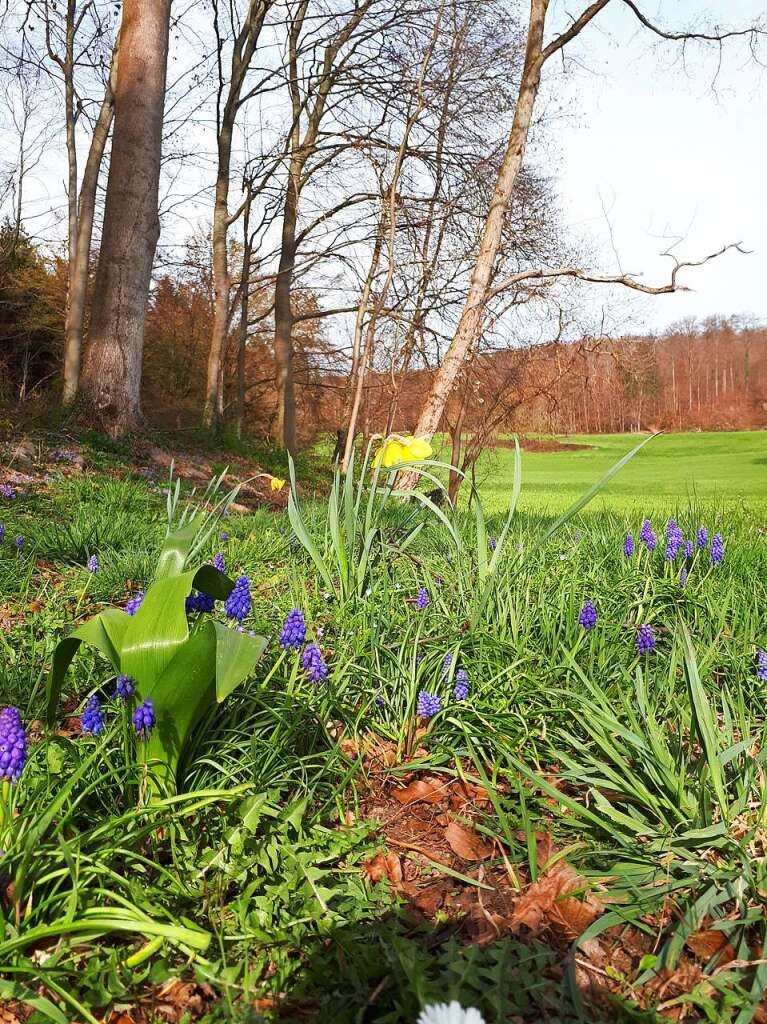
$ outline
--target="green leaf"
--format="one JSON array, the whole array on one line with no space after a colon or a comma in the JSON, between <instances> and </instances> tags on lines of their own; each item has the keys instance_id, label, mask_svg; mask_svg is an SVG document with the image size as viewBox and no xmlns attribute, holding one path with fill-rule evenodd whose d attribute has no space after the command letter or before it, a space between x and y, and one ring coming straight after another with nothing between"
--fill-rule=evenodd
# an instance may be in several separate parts
<instances>
[{"instance_id":1,"label":"green leaf","mask_svg":"<svg viewBox=\"0 0 767 1024\"><path fill-rule=\"evenodd\" d=\"M265 650L268 642L264 636L251 636L229 628L222 623L214 621L216 650L215 661L215 679L216 699L220 703L242 682L252 673Z\"/></svg>"},{"instance_id":2,"label":"green leaf","mask_svg":"<svg viewBox=\"0 0 767 1024\"><path fill-rule=\"evenodd\" d=\"M47 719L49 725L54 724L64 678L67 670L82 643L94 648L104 655L110 663L116 673L120 671L120 651L118 645L127 625L131 620L127 613L115 608L105 610L98 615L84 623L69 636L60 641L54 652L52 667L46 685Z\"/></svg>"},{"instance_id":3,"label":"green leaf","mask_svg":"<svg viewBox=\"0 0 767 1024\"><path fill-rule=\"evenodd\" d=\"M193 518L192 520L174 531L169 532L162 547L156 571L155 578L158 580L183 573L186 561L199 528L199 523Z\"/></svg>"},{"instance_id":4,"label":"green leaf","mask_svg":"<svg viewBox=\"0 0 767 1024\"><path fill-rule=\"evenodd\" d=\"M149 737L146 750L147 758L158 761L161 766L160 775L167 786L173 786L180 756L189 733L205 711L215 700L214 680L216 664L216 634L212 621L208 620L180 646L162 674L153 681L140 685L140 697L151 699L155 707L156 725Z\"/></svg>"},{"instance_id":5,"label":"green leaf","mask_svg":"<svg viewBox=\"0 0 767 1024\"><path fill-rule=\"evenodd\" d=\"M226 600L234 588L234 582L210 563L202 566L195 572L193 580L193 588L217 600Z\"/></svg>"},{"instance_id":6,"label":"green leaf","mask_svg":"<svg viewBox=\"0 0 767 1024\"><path fill-rule=\"evenodd\" d=\"M700 678L695 651L690 634L685 623L680 616L679 623L683 641L686 673L694 718L704 751L707 765L722 817L726 822L729 817L729 804L725 789L723 767L719 757L718 727L716 717L710 705Z\"/></svg>"},{"instance_id":7,"label":"green leaf","mask_svg":"<svg viewBox=\"0 0 767 1024\"><path fill-rule=\"evenodd\" d=\"M191 591L196 574L192 571L158 580L149 587L141 605L125 631L120 661L120 671L135 679L142 689L152 685L163 673L189 635L189 630L184 602Z\"/></svg>"}]
</instances>

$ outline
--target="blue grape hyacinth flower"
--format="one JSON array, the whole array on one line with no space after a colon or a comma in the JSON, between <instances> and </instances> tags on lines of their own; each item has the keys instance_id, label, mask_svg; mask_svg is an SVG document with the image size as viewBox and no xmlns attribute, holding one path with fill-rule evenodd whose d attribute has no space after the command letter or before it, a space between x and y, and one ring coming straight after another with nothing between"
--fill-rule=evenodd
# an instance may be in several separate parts
<instances>
[{"instance_id":1,"label":"blue grape hyacinth flower","mask_svg":"<svg viewBox=\"0 0 767 1024\"><path fill-rule=\"evenodd\" d=\"M711 551L710 555L712 564L718 564L723 561L724 553L724 545L722 536L718 533L713 535L711 543Z\"/></svg>"},{"instance_id":2,"label":"blue grape hyacinth flower","mask_svg":"<svg viewBox=\"0 0 767 1024\"><path fill-rule=\"evenodd\" d=\"M637 649L640 654L647 654L655 649L656 643L653 627L648 624L639 626L635 642Z\"/></svg>"},{"instance_id":3,"label":"blue grape hyacinth flower","mask_svg":"<svg viewBox=\"0 0 767 1024\"><path fill-rule=\"evenodd\" d=\"M279 644L286 650L292 647L296 650L300 649L304 644L306 640L306 624L302 613L298 608L294 608L288 614L284 622L279 639Z\"/></svg>"},{"instance_id":4,"label":"blue grape hyacinth flower","mask_svg":"<svg viewBox=\"0 0 767 1024\"><path fill-rule=\"evenodd\" d=\"M688 539L685 544L684 553L684 557L688 560L692 559L694 552L694 546L693 541Z\"/></svg>"},{"instance_id":5,"label":"blue grape hyacinth flower","mask_svg":"<svg viewBox=\"0 0 767 1024\"><path fill-rule=\"evenodd\" d=\"M705 526L701 526L698 531L696 540L698 548L702 550L706 548L708 541L708 531Z\"/></svg>"},{"instance_id":6,"label":"blue grape hyacinth flower","mask_svg":"<svg viewBox=\"0 0 767 1024\"><path fill-rule=\"evenodd\" d=\"M104 724L104 716L98 696L94 694L88 700L81 718L81 729L83 733L88 733L97 736L103 728Z\"/></svg>"},{"instance_id":7,"label":"blue grape hyacinth flower","mask_svg":"<svg viewBox=\"0 0 767 1024\"><path fill-rule=\"evenodd\" d=\"M5 533L5 527L4 525L0 525L0 543L2 543L4 539Z\"/></svg>"},{"instance_id":8,"label":"blue grape hyacinth flower","mask_svg":"<svg viewBox=\"0 0 767 1024\"><path fill-rule=\"evenodd\" d=\"M225 613L229 619L236 619L240 621L246 617L249 613L252 605L249 579L247 575L241 575L237 580L234 587L225 603Z\"/></svg>"},{"instance_id":9,"label":"blue grape hyacinth flower","mask_svg":"<svg viewBox=\"0 0 767 1024\"><path fill-rule=\"evenodd\" d=\"M124 675L118 675L116 682L115 697L121 698L126 701L134 692L134 685L135 680L131 677Z\"/></svg>"},{"instance_id":10,"label":"blue grape hyacinth flower","mask_svg":"<svg viewBox=\"0 0 767 1024\"><path fill-rule=\"evenodd\" d=\"M470 677L468 671L464 669L458 669L455 676L454 697L456 701L460 702L464 701L468 698L469 692Z\"/></svg>"},{"instance_id":11,"label":"blue grape hyacinth flower","mask_svg":"<svg viewBox=\"0 0 767 1024\"><path fill-rule=\"evenodd\" d=\"M444 655L443 662L443 676L446 680L448 677L453 657L452 652L448 652Z\"/></svg>"},{"instance_id":12,"label":"blue grape hyacinth flower","mask_svg":"<svg viewBox=\"0 0 767 1024\"><path fill-rule=\"evenodd\" d=\"M14 488L9 485L4 484L0 484L0 496L13 500L16 498L16 492Z\"/></svg>"},{"instance_id":13,"label":"blue grape hyacinth flower","mask_svg":"<svg viewBox=\"0 0 767 1024\"><path fill-rule=\"evenodd\" d=\"M0 779L5 779L14 784L18 782L21 777L27 758L27 737L19 710L11 705L0 710Z\"/></svg>"},{"instance_id":14,"label":"blue grape hyacinth flower","mask_svg":"<svg viewBox=\"0 0 767 1024\"><path fill-rule=\"evenodd\" d=\"M132 716L132 721L137 733L143 738L147 737L156 724L155 709L152 701L147 698L137 707Z\"/></svg>"},{"instance_id":15,"label":"blue grape hyacinth flower","mask_svg":"<svg viewBox=\"0 0 767 1024\"><path fill-rule=\"evenodd\" d=\"M589 631L593 629L597 622L598 615L592 599L587 599L580 613L579 622L585 631Z\"/></svg>"},{"instance_id":16,"label":"blue grape hyacinth flower","mask_svg":"<svg viewBox=\"0 0 767 1024\"><path fill-rule=\"evenodd\" d=\"M627 534L624 540L623 551L625 557L629 558L633 556L635 548L635 542L633 534Z\"/></svg>"},{"instance_id":17,"label":"blue grape hyacinth flower","mask_svg":"<svg viewBox=\"0 0 767 1024\"><path fill-rule=\"evenodd\" d=\"M94 574L98 571L99 567L99 562L95 553L89 557L87 564L87 568L90 574Z\"/></svg>"},{"instance_id":18,"label":"blue grape hyacinth flower","mask_svg":"<svg viewBox=\"0 0 767 1024\"><path fill-rule=\"evenodd\" d=\"M763 649L759 649L757 657L757 676L759 680L767 682L767 652Z\"/></svg>"},{"instance_id":19,"label":"blue grape hyacinth flower","mask_svg":"<svg viewBox=\"0 0 767 1024\"><path fill-rule=\"evenodd\" d=\"M441 699L439 695L435 694L431 694L427 691L421 690L418 697L416 711L417 715L426 720L428 720L439 712L441 708Z\"/></svg>"},{"instance_id":20,"label":"blue grape hyacinth flower","mask_svg":"<svg viewBox=\"0 0 767 1024\"><path fill-rule=\"evenodd\" d=\"M425 587L421 587L418 592L415 602L415 606L420 610L424 610L429 604L430 600L428 592Z\"/></svg>"},{"instance_id":21,"label":"blue grape hyacinth flower","mask_svg":"<svg viewBox=\"0 0 767 1024\"><path fill-rule=\"evenodd\" d=\"M301 658L301 663L311 682L318 684L326 681L329 673L328 668L322 656L321 652L316 644L311 644L305 648Z\"/></svg>"},{"instance_id":22,"label":"blue grape hyacinth flower","mask_svg":"<svg viewBox=\"0 0 767 1024\"><path fill-rule=\"evenodd\" d=\"M212 564L217 569L221 572L225 572L225 561L223 553L218 552L214 557Z\"/></svg>"},{"instance_id":23,"label":"blue grape hyacinth flower","mask_svg":"<svg viewBox=\"0 0 767 1024\"><path fill-rule=\"evenodd\" d=\"M22 549L25 543L23 535L17 535L14 542L15 546L18 550Z\"/></svg>"},{"instance_id":24,"label":"blue grape hyacinth flower","mask_svg":"<svg viewBox=\"0 0 767 1024\"><path fill-rule=\"evenodd\" d=\"M128 600L125 607L127 614L134 617L142 603L146 592L142 590Z\"/></svg>"}]
</instances>

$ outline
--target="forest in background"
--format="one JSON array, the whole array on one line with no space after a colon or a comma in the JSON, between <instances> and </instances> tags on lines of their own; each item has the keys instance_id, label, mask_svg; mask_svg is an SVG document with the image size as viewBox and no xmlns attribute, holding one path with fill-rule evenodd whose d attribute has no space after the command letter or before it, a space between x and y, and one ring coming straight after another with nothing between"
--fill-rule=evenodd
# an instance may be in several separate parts
<instances>
[{"instance_id":1,"label":"forest in background","mask_svg":"<svg viewBox=\"0 0 767 1024\"><path fill-rule=\"evenodd\" d=\"M520 337L513 347L480 354L462 374L443 415L445 430L470 432L485 445L506 432L605 433L651 430L712 430L757 429L767 426L767 328L746 319L724 318L681 322L659 336L585 338L578 341L530 344ZM17 239L10 223L0 230L0 297L1 397L4 407L25 406L33 416L53 401L63 354L67 277L63 260L49 258L22 233ZM205 360L215 312L211 274L204 264L204 240L189 248L187 262L178 274L158 276L152 289L146 323L142 387L144 415L151 426L169 429L196 427L205 394ZM320 433L343 430L349 382L348 362L321 319L311 319L319 305L319 297L309 289L296 293L295 372L298 435L307 444ZM430 384L431 370L412 369L399 373L370 371L364 385L360 429L364 435L387 432L395 399L400 409L397 424L404 430L414 429L419 400ZM243 371L244 431L257 439L269 442L277 402L272 325L266 316L248 343ZM238 402L238 349L231 344L225 364L225 393Z\"/></svg>"},{"instance_id":2,"label":"forest in background","mask_svg":"<svg viewBox=\"0 0 767 1024\"><path fill-rule=\"evenodd\" d=\"M549 100L586 53L592 24L609 5L663 55L704 61L760 58L761 24L667 26L627 0L592 0L575 19L541 0L531 0L527 15L505 0L361 0L348 7L338 0L196 0L172 13L170 3L15 0L0 13L0 123L8 148L0 163L0 399L11 409L51 411L119 439L147 425L256 438L293 453L323 430L336 434L335 456L345 470L358 435L410 432L426 440L447 431L457 469L506 431L623 431L764 426L765 331L746 318L683 324L660 337L642 337L623 312L621 295L664 296L691 287L697 269L712 261L727 266L748 256L742 242L723 237L714 252L685 252L684 238L663 240L667 274L651 282L639 269L630 274L563 224L556 177L539 155L556 142L559 111ZM413 474L403 474L399 488L413 487Z\"/></svg>"}]
</instances>

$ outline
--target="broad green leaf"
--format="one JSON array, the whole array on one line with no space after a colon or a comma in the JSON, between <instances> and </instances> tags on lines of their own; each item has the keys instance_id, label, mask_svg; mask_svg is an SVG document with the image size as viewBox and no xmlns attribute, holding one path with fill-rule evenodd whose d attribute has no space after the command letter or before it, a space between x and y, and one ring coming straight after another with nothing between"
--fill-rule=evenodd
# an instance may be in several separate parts
<instances>
[{"instance_id":1,"label":"broad green leaf","mask_svg":"<svg viewBox=\"0 0 767 1024\"><path fill-rule=\"evenodd\" d=\"M47 719L50 726L54 723L59 702L64 677L69 666L82 643L94 648L105 656L116 672L120 672L120 654L112 638L118 639L123 629L123 619L130 621L130 616L118 609L113 608L105 610L98 615L84 623L69 636L60 641L54 652L52 667L46 685L47 711Z\"/></svg>"},{"instance_id":2,"label":"broad green leaf","mask_svg":"<svg viewBox=\"0 0 767 1024\"><path fill-rule=\"evenodd\" d=\"M159 558L155 576L157 580L183 573L186 561L199 528L199 523L194 519L177 529L169 532L164 542Z\"/></svg>"},{"instance_id":3,"label":"broad green leaf","mask_svg":"<svg viewBox=\"0 0 767 1024\"><path fill-rule=\"evenodd\" d=\"M228 577L211 564L205 564L195 572L193 580L193 588L217 600L224 600L228 598L234 587L234 582Z\"/></svg>"},{"instance_id":4,"label":"broad green leaf","mask_svg":"<svg viewBox=\"0 0 767 1024\"><path fill-rule=\"evenodd\" d=\"M157 760L166 769L161 772L166 785L172 786L183 746L190 731L205 711L215 700L214 682L216 663L216 634L212 621L208 620L180 646L162 674L154 680L139 684L138 692L142 699L151 699L155 707L156 724L147 742L146 756L150 760Z\"/></svg>"},{"instance_id":5,"label":"broad green leaf","mask_svg":"<svg viewBox=\"0 0 767 1024\"><path fill-rule=\"evenodd\" d=\"M251 636L229 628L222 623L214 621L216 649L215 660L215 679L216 699L220 703L242 682L252 673L265 650L268 642L264 636Z\"/></svg>"},{"instance_id":6,"label":"broad green leaf","mask_svg":"<svg viewBox=\"0 0 767 1024\"><path fill-rule=\"evenodd\" d=\"M192 571L158 580L150 586L140 607L125 631L119 667L123 673L133 678L145 688L152 685L163 673L189 635L189 630L184 601L191 591L196 574Z\"/></svg>"}]
</instances>

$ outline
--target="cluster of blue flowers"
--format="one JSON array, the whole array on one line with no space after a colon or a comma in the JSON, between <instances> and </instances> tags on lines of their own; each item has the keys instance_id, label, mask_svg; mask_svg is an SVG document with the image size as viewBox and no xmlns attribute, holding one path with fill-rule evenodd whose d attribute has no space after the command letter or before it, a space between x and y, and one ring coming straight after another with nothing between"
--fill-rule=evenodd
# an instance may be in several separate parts
<instances>
[{"instance_id":1,"label":"cluster of blue flowers","mask_svg":"<svg viewBox=\"0 0 767 1024\"><path fill-rule=\"evenodd\" d=\"M651 522L649 519L644 519L639 535L640 540L644 544L648 551L654 551L657 545L657 536L653 530Z\"/></svg>"},{"instance_id":2,"label":"cluster of blue flowers","mask_svg":"<svg viewBox=\"0 0 767 1024\"><path fill-rule=\"evenodd\" d=\"M579 618L579 622L583 629L588 632L596 626L598 615L592 599L587 599L582 608Z\"/></svg>"},{"instance_id":3,"label":"cluster of blue flowers","mask_svg":"<svg viewBox=\"0 0 767 1024\"><path fill-rule=\"evenodd\" d=\"M136 595L128 600L125 607L127 614L134 617L142 603L145 595L144 591L140 590Z\"/></svg>"},{"instance_id":4,"label":"cluster of blue flowers","mask_svg":"<svg viewBox=\"0 0 767 1024\"><path fill-rule=\"evenodd\" d=\"M140 737L147 738L149 734L156 724L155 712L153 703L150 699L146 699L137 707L132 716L132 721L136 730Z\"/></svg>"},{"instance_id":5,"label":"cluster of blue flowers","mask_svg":"<svg viewBox=\"0 0 767 1024\"><path fill-rule=\"evenodd\" d=\"M134 693L134 682L133 678L125 675L118 675L116 683L115 697L126 700Z\"/></svg>"},{"instance_id":6,"label":"cluster of blue flowers","mask_svg":"<svg viewBox=\"0 0 767 1024\"><path fill-rule=\"evenodd\" d=\"M468 671L464 669L458 669L455 676L454 697L456 701L461 702L466 700L469 695L469 685L470 679Z\"/></svg>"},{"instance_id":7,"label":"cluster of blue flowers","mask_svg":"<svg viewBox=\"0 0 767 1024\"><path fill-rule=\"evenodd\" d=\"M101 732L104 726L104 716L98 696L94 694L88 700L81 719L81 728L83 733L89 733L96 736Z\"/></svg>"},{"instance_id":8,"label":"cluster of blue flowers","mask_svg":"<svg viewBox=\"0 0 767 1024\"><path fill-rule=\"evenodd\" d=\"M303 616L301 612L298 608L294 608L289 613L285 620L280 634L279 641L280 646L286 650L292 647L296 650L300 649L304 644L306 640L306 624Z\"/></svg>"},{"instance_id":9,"label":"cluster of blue flowers","mask_svg":"<svg viewBox=\"0 0 767 1024\"><path fill-rule=\"evenodd\" d=\"M764 681L767 682L767 652L763 649L759 649L757 657L757 675L760 681Z\"/></svg>"},{"instance_id":10,"label":"cluster of blue flowers","mask_svg":"<svg viewBox=\"0 0 767 1024\"><path fill-rule=\"evenodd\" d=\"M665 560L671 562L675 560L680 548L684 541L684 535L676 520L672 518L668 521L666 529L666 539Z\"/></svg>"},{"instance_id":11,"label":"cluster of blue flowers","mask_svg":"<svg viewBox=\"0 0 767 1024\"><path fill-rule=\"evenodd\" d=\"M222 573L226 571L225 568L225 561L223 553L217 553L213 559L213 566Z\"/></svg>"},{"instance_id":12,"label":"cluster of blue flowers","mask_svg":"<svg viewBox=\"0 0 767 1024\"><path fill-rule=\"evenodd\" d=\"M656 645L656 640L652 626L648 624L639 625L635 642L637 649L640 654L646 654L654 650Z\"/></svg>"},{"instance_id":13,"label":"cluster of blue flowers","mask_svg":"<svg viewBox=\"0 0 767 1024\"><path fill-rule=\"evenodd\" d=\"M680 585L684 586L687 582L690 564L694 558L696 546L700 552L707 548L709 535L707 527L702 526L698 529L695 540L685 539L682 529L673 517L666 525L666 543L664 555L666 561L670 563L675 562L681 550L685 561L680 573ZM657 536L649 519L645 519L640 530L639 538L649 552L655 551L657 545ZM711 538L710 559L712 566L721 563L724 557L724 542L721 534L717 533ZM631 558L636 550L633 534L627 534L624 540L623 553L626 558Z\"/></svg>"},{"instance_id":14,"label":"cluster of blue flowers","mask_svg":"<svg viewBox=\"0 0 767 1024\"><path fill-rule=\"evenodd\" d=\"M0 484L0 496L12 500L16 498L16 490L9 485L4 484Z\"/></svg>"},{"instance_id":15,"label":"cluster of blue flowers","mask_svg":"<svg viewBox=\"0 0 767 1024\"><path fill-rule=\"evenodd\" d=\"M301 663L311 682L318 684L325 682L328 677L328 669L320 650L316 644L312 643L306 647L301 657Z\"/></svg>"},{"instance_id":16,"label":"cluster of blue flowers","mask_svg":"<svg viewBox=\"0 0 767 1024\"><path fill-rule=\"evenodd\" d=\"M425 720L428 720L439 712L441 708L441 697L437 694L431 694L425 690L421 690L418 696L416 710L417 715Z\"/></svg>"},{"instance_id":17,"label":"cluster of blue flowers","mask_svg":"<svg viewBox=\"0 0 767 1024\"><path fill-rule=\"evenodd\" d=\"M249 579L247 575L240 575L237 580L234 587L225 603L225 610L226 616L230 619L235 619L241 621L249 614L252 604Z\"/></svg>"},{"instance_id":18,"label":"cluster of blue flowers","mask_svg":"<svg viewBox=\"0 0 767 1024\"><path fill-rule=\"evenodd\" d=\"M17 708L9 706L0 711L0 778L15 783L20 779L27 759L27 738L20 713Z\"/></svg>"},{"instance_id":19,"label":"cluster of blue flowers","mask_svg":"<svg viewBox=\"0 0 767 1024\"><path fill-rule=\"evenodd\" d=\"M94 554L89 557L87 564L87 568L90 574L94 574L98 571L99 567L99 563L96 554Z\"/></svg>"},{"instance_id":20,"label":"cluster of blue flowers","mask_svg":"<svg viewBox=\"0 0 767 1024\"><path fill-rule=\"evenodd\" d=\"M425 587L421 587L418 592L415 601L416 609L423 610L429 605L430 601L429 595L427 590Z\"/></svg>"},{"instance_id":21,"label":"cluster of blue flowers","mask_svg":"<svg viewBox=\"0 0 767 1024\"><path fill-rule=\"evenodd\" d=\"M199 591L194 591L189 594L185 600L185 607L187 615L195 612L208 613L214 611L215 602L214 598Z\"/></svg>"}]
</instances>

